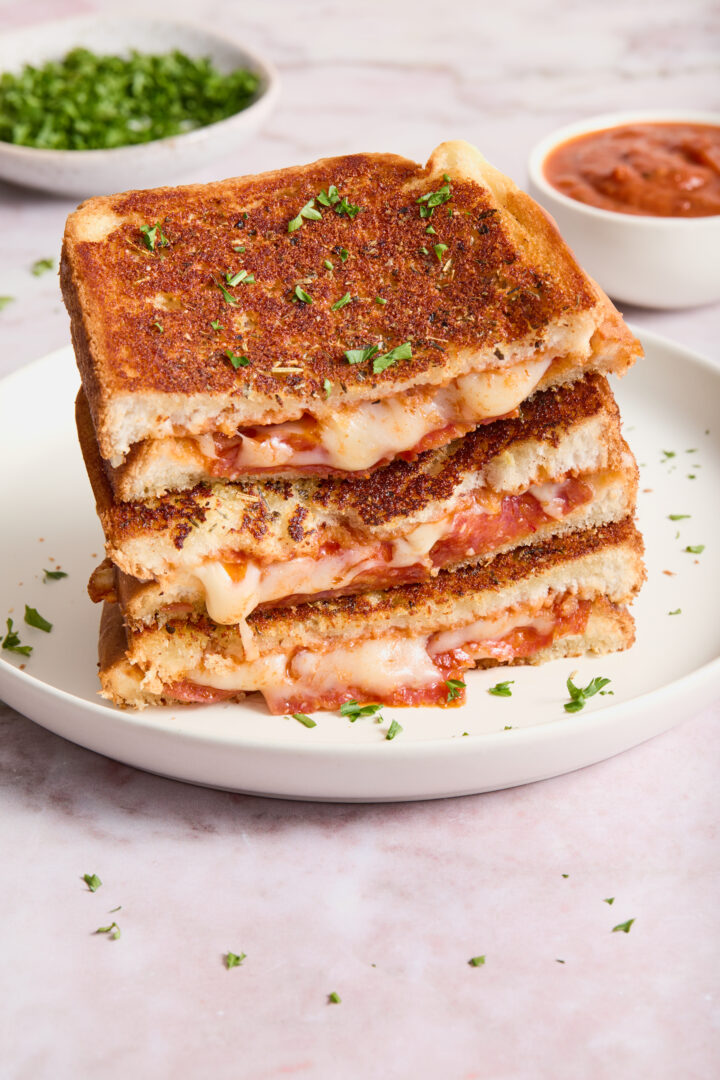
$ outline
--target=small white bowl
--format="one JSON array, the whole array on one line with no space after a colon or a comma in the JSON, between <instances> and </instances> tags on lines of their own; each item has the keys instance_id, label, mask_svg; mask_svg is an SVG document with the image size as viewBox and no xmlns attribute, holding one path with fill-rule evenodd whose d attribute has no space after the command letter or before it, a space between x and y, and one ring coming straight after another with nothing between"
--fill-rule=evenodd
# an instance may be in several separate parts
<instances>
[{"instance_id":1,"label":"small white bowl","mask_svg":"<svg viewBox=\"0 0 720 1080\"><path fill-rule=\"evenodd\" d=\"M544 162L556 147L577 136L626 124L656 122L682 122L720 126L720 112L665 110L611 113L575 123L554 132L534 147L529 158L530 193L554 218L561 233L586 271L614 298L631 304L664 309L692 307L720 300L720 215L691 218L672 218L618 213L590 206L564 195L550 184L544 173Z\"/></svg>"},{"instance_id":2,"label":"small white bowl","mask_svg":"<svg viewBox=\"0 0 720 1080\"><path fill-rule=\"evenodd\" d=\"M146 53L162 53L177 49L191 56L209 56L217 68L225 74L241 66L258 74L260 84L256 99L247 108L223 120L179 135L142 144L109 149L77 150L41 149L0 142L0 177L22 185L64 195L85 196L174 183L187 171L233 152L250 138L274 107L279 91L279 78L273 65L241 44L190 23L149 17L87 16L36 25L0 36L0 72L19 72L27 62L37 66L49 60L62 58L70 49L80 46L105 54L126 54L131 48Z\"/></svg>"}]
</instances>

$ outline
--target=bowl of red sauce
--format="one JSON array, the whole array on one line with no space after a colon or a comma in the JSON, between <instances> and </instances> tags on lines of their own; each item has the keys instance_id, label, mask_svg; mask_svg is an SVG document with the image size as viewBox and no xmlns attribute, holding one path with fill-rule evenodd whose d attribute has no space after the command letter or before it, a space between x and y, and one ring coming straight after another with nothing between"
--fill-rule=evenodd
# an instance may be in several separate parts
<instances>
[{"instance_id":1,"label":"bowl of red sauce","mask_svg":"<svg viewBox=\"0 0 720 1080\"><path fill-rule=\"evenodd\" d=\"M720 301L720 112L643 112L606 114L568 126L543 139L533 150L529 158L530 190L537 201L550 213L581 264L611 296L626 303L659 308L680 308Z\"/></svg>"}]
</instances>

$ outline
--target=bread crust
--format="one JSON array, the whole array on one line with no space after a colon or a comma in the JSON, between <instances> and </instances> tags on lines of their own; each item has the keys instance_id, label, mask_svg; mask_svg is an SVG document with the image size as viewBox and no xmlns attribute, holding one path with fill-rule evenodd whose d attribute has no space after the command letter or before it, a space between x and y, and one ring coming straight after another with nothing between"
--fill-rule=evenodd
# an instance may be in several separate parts
<instances>
[{"instance_id":1,"label":"bread crust","mask_svg":"<svg viewBox=\"0 0 720 1080\"><path fill-rule=\"evenodd\" d=\"M469 370L497 369L547 349L583 361L590 354L589 340L603 328L601 362L613 370L623 371L641 351L603 292L583 273L545 213L465 142L440 145L424 167L394 155L362 154L322 160L307 166L209 184L131 192L88 200L67 220L60 281L71 319L73 342L103 457L119 465L135 442L217 430L230 434L240 425L278 423L308 412L319 417L355 402L378 399L424 383L440 385ZM290 235L287 224L309 200L332 184L361 209L354 220L324 208L322 221L307 221ZM369 364L348 365L343 351L378 342L388 350L410 340L414 356L375 374ZM452 199L434 211L435 235L428 236L417 198L442 187L445 173L451 177ZM225 274L242 268L255 276L254 284L229 288L235 305L224 299ZM170 244L149 251L139 228L159 222ZM233 369L225 351L249 356L249 366ZM313 303L292 302L297 284L312 296ZM347 293L352 301L334 312L331 306ZM435 255L434 242L448 245Z\"/></svg>"}]
</instances>

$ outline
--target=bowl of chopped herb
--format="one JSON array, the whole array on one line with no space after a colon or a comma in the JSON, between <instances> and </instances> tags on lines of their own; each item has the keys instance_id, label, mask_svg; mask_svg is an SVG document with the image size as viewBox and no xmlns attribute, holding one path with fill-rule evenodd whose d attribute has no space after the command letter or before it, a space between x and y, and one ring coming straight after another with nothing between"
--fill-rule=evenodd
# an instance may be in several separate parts
<instances>
[{"instance_id":1,"label":"bowl of chopped herb","mask_svg":"<svg viewBox=\"0 0 720 1080\"><path fill-rule=\"evenodd\" d=\"M272 64L236 41L193 24L157 18L88 16L46 23L3 34L0 40L0 179L62 195L86 196L178 182L178 178L217 158L230 155L250 138L271 112L279 93L279 79Z\"/></svg>"}]
</instances>

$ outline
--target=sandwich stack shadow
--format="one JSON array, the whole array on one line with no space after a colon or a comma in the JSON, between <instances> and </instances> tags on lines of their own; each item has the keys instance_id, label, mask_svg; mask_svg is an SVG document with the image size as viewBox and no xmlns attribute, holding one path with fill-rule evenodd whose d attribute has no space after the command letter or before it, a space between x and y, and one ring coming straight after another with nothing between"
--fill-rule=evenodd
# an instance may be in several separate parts
<instances>
[{"instance_id":1,"label":"sandwich stack shadow","mask_svg":"<svg viewBox=\"0 0 720 1080\"><path fill-rule=\"evenodd\" d=\"M538 207L464 142L438 147L425 167L388 155L355 155L262 176L89 200L68 220L61 275L83 387L77 401L78 433L106 539L107 558L90 579L90 596L103 603L100 637L101 693L122 706L217 701L260 691L272 713L334 709L349 699L394 704L462 704L466 671L480 665L528 663L630 647L635 631L627 608L644 580L641 539L634 524L638 472L605 374L624 373L641 351L607 298L583 272Z\"/></svg>"}]
</instances>

